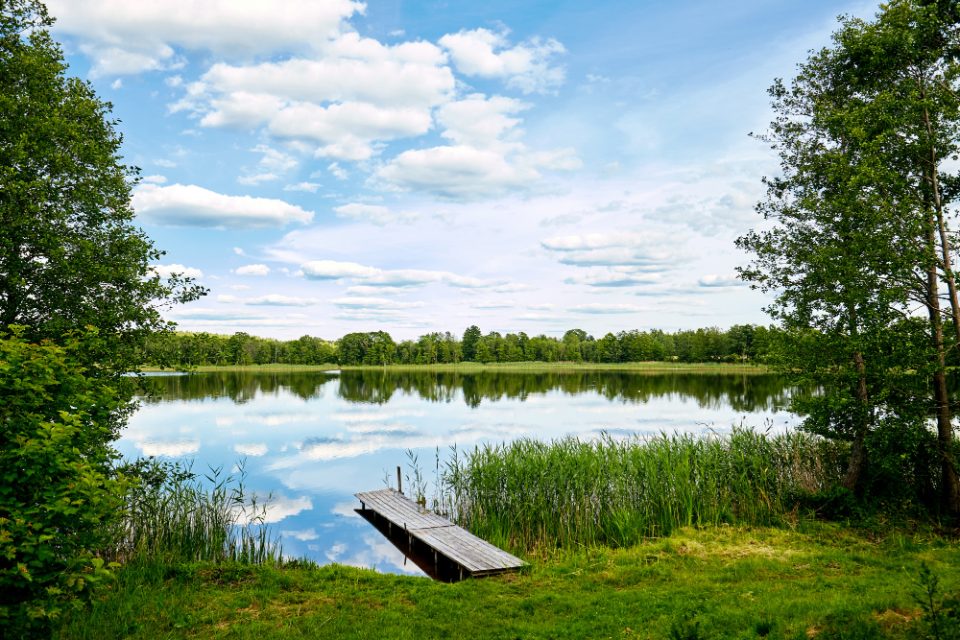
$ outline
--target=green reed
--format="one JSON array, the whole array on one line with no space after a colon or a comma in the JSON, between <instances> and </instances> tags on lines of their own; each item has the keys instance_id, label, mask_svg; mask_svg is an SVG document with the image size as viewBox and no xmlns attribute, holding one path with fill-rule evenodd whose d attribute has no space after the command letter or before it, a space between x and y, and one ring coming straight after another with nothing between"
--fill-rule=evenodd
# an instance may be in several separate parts
<instances>
[{"instance_id":1,"label":"green reed","mask_svg":"<svg viewBox=\"0 0 960 640\"><path fill-rule=\"evenodd\" d=\"M225 474L221 468L212 468L202 477L183 465L151 461L137 462L133 467L137 481L128 495L127 514L119 536L118 560L171 565L182 562L205 561L253 564L277 564L281 558L281 547L266 523L267 505L254 495L246 492L244 484L245 473L241 462L237 475Z\"/></svg>"},{"instance_id":2,"label":"green reed","mask_svg":"<svg viewBox=\"0 0 960 640\"><path fill-rule=\"evenodd\" d=\"M539 546L604 545L627 546L649 537L668 535L675 527L729 524L773 524L779 522L800 494L821 491L838 482L841 473L840 454L836 447L812 435L796 432L772 435L745 429L734 429L731 434L702 437L678 434L620 440L605 435L595 442L569 438L547 442L525 439L503 444L481 446L464 455L454 449L444 472L441 506L452 518L481 537L512 549L531 549Z\"/></svg>"}]
</instances>

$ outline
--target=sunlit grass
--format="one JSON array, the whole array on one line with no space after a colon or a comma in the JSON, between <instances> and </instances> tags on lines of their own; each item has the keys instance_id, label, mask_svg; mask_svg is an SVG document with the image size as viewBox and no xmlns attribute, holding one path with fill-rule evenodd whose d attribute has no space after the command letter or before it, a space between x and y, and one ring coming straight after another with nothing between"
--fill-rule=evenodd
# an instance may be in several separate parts
<instances>
[{"instance_id":1,"label":"sunlit grass","mask_svg":"<svg viewBox=\"0 0 960 640\"><path fill-rule=\"evenodd\" d=\"M114 587L89 610L72 615L58 636L63 639L243 638L270 639L319 638L644 638L773 638L783 640L862 638L907 640L924 637L918 578L925 563L941 578L940 597L957 594L960 584L960 548L955 541L924 530L861 530L802 520L796 528L736 527L681 528L667 536L626 548L579 547L525 554L532 567L526 572L450 584L335 565L318 567L189 563L159 569L123 568ZM699 635L673 634L698 628Z\"/></svg>"}]
</instances>

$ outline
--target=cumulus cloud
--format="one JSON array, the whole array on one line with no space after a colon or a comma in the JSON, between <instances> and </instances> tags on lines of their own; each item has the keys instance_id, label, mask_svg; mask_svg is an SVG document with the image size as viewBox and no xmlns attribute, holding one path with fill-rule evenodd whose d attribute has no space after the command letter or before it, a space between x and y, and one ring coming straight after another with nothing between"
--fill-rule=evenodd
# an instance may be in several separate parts
<instances>
[{"instance_id":1,"label":"cumulus cloud","mask_svg":"<svg viewBox=\"0 0 960 640\"><path fill-rule=\"evenodd\" d=\"M46 3L52 15L56 17L55 31L83 38L83 51L94 61L90 72L95 76L138 73L144 71L178 67L176 49L211 51L218 54L244 57L289 49L291 45L305 47L316 46L337 35L342 29L344 20L364 10L364 3L348 0L285 0L281 3L240 2L233 0L166 0L162 2L129 2L125 0L50 0Z\"/></svg>"},{"instance_id":2,"label":"cumulus cloud","mask_svg":"<svg viewBox=\"0 0 960 640\"><path fill-rule=\"evenodd\" d=\"M422 135L432 127L431 109L446 102L453 96L455 82L443 51L433 44L420 41L389 46L354 33L344 33L324 43L313 57L297 57L284 60L244 65L215 63L198 81L187 86L183 97L171 106L171 111L186 111L199 118L201 126L250 128L261 127L276 138L310 144L315 156L354 161L369 159L386 141ZM338 178L346 177L334 162L329 170Z\"/></svg>"},{"instance_id":3,"label":"cumulus cloud","mask_svg":"<svg viewBox=\"0 0 960 640\"><path fill-rule=\"evenodd\" d=\"M628 267L625 272L635 272L645 270L653 271L668 269L685 259L682 250L682 245L678 247L676 241L671 241L659 234L644 234L632 232L613 232L609 233L593 233L551 237L541 241L542 247L558 255L559 262L572 266L587 267Z\"/></svg>"},{"instance_id":4,"label":"cumulus cloud","mask_svg":"<svg viewBox=\"0 0 960 640\"><path fill-rule=\"evenodd\" d=\"M237 181L242 184L249 185L258 185L262 183L279 180L282 176L298 166L298 160L289 154L265 145L258 145L252 151L260 153L261 157L256 168L239 177Z\"/></svg>"},{"instance_id":5,"label":"cumulus cloud","mask_svg":"<svg viewBox=\"0 0 960 640\"><path fill-rule=\"evenodd\" d=\"M150 270L157 274L162 278L168 278L175 274L192 278L203 278L203 272L199 269L174 263L175 264L163 265L159 264L150 266Z\"/></svg>"},{"instance_id":6,"label":"cumulus cloud","mask_svg":"<svg viewBox=\"0 0 960 640\"><path fill-rule=\"evenodd\" d=\"M511 47L505 32L496 32L480 28L445 35L438 41L449 53L454 64L460 72L468 76L504 79L508 86L526 93L546 93L554 90L564 82L565 72L563 67L552 62L554 57L565 52L563 45L556 40L535 38Z\"/></svg>"},{"instance_id":7,"label":"cumulus cloud","mask_svg":"<svg viewBox=\"0 0 960 640\"><path fill-rule=\"evenodd\" d=\"M155 223L174 226L187 226L229 228L248 228L284 226L291 223L309 223L313 218L314 213L280 200L246 196L232 196L218 193L195 185L174 184L169 186L145 184L137 187L133 193L132 204L137 213Z\"/></svg>"},{"instance_id":8,"label":"cumulus cloud","mask_svg":"<svg viewBox=\"0 0 960 640\"><path fill-rule=\"evenodd\" d=\"M748 285L744 281L740 280L735 274L706 274L698 280L699 287L714 288L743 287Z\"/></svg>"},{"instance_id":9,"label":"cumulus cloud","mask_svg":"<svg viewBox=\"0 0 960 640\"><path fill-rule=\"evenodd\" d=\"M196 440L160 441L149 440L151 441L138 442L134 444L141 450L143 456L154 457L180 457L196 453L200 448L200 442Z\"/></svg>"},{"instance_id":10,"label":"cumulus cloud","mask_svg":"<svg viewBox=\"0 0 960 640\"><path fill-rule=\"evenodd\" d=\"M258 457L266 455L269 450L267 443L236 443L233 448L236 453L245 456Z\"/></svg>"},{"instance_id":11,"label":"cumulus cloud","mask_svg":"<svg viewBox=\"0 0 960 640\"><path fill-rule=\"evenodd\" d=\"M265 509L264 522L269 523L276 523L288 517L294 516L304 511L312 509L312 500L307 496L303 496L292 498L280 495L270 497L263 503Z\"/></svg>"},{"instance_id":12,"label":"cumulus cloud","mask_svg":"<svg viewBox=\"0 0 960 640\"><path fill-rule=\"evenodd\" d=\"M269 274L271 270L270 267L264 264L249 264L237 268L233 271L236 275L247 276L265 276Z\"/></svg>"},{"instance_id":13,"label":"cumulus cloud","mask_svg":"<svg viewBox=\"0 0 960 640\"><path fill-rule=\"evenodd\" d=\"M418 190L457 200L497 196L514 191L528 190L543 177L542 170L561 171L576 169L581 163L573 149L533 151L520 141L522 132L517 128L521 121L515 115L529 107L526 103L500 96L487 97L479 94L471 94L464 99L446 104L438 110L437 120L445 128L441 134L454 144L404 151L376 171L374 180L401 190Z\"/></svg>"},{"instance_id":14,"label":"cumulus cloud","mask_svg":"<svg viewBox=\"0 0 960 640\"><path fill-rule=\"evenodd\" d=\"M377 275L381 270L374 267L365 266L355 263L324 260L306 262L300 267L306 279L321 280L336 280L345 278L362 279Z\"/></svg>"},{"instance_id":15,"label":"cumulus cloud","mask_svg":"<svg viewBox=\"0 0 960 640\"><path fill-rule=\"evenodd\" d=\"M349 279L368 286L389 287L411 287L437 283L445 284L452 287L468 289L477 289L495 287L503 283L479 279L442 271L404 269L398 270L386 270L354 263L321 260L308 262L301 265L301 270L307 279L320 280L332 280Z\"/></svg>"}]
</instances>

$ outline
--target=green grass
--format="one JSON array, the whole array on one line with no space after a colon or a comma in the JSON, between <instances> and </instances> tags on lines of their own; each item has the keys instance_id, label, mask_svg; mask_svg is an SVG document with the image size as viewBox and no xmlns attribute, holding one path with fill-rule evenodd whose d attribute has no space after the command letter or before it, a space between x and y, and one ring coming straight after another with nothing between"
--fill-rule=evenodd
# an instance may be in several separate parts
<instances>
[{"instance_id":1,"label":"green grass","mask_svg":"<svg viewBox=\"0 0 960 640\"><path fill-rule=\"evenodd\" d=\"M652 361L648 362L616 363L534 362L486 363L465 362L454 364L419 364L415 365L393 364L385 366L341 366L334 364L310 365L280 364L250 365L206 365L193 368L196 372L270 372L279 373L342 370L377 370L474 373L488 371L526 373L597 371L618 371L636 373L711 373L762 374L771 372L766 365L733 363L681 363ZM176 371L178 367L164 368L149 365L141 366L143 372Z\"/></svg>"},{"instance_id":2,"label":"green grass","mask_svg":"<svg viewBox=\"0 0 960 640\"><path fill-rule=\"evenodd\" d=\"M774 435L736 428L729 435L704 437L682 434L620 440L606 437L591 442L570 438L549 442L527 439L478 447L464 454L454 450L443 474L438 506L456 522L497 545L514 550L583 545L629 546L647 537L668 535L678 527L729 524L781 524L798 496L815 494L839 483L842 466L836 445L800 431Z\"/></svg>"},{"instance_id":3,"label":"green grass","mask_svg":"<svg viewBox=\"0 0 960 640\"><path fill-rule=\"evenodd\" d=\"M941 594L960 591L960 549L955 541L922 531L886 530L884 534L809 522L792 529L715 527L679 529L669 536L616 550L588 547L527 556L533 567L519 574L447 584L339 566L315 568L196 563L164 568L137 567L120 570L117 581L90 610L70 617L58 636L64 640L128 638L416 638L763 638L804 639L909 638L921 628L918 578L923 562L941 578Z\"/></svg>"}]
</instances>

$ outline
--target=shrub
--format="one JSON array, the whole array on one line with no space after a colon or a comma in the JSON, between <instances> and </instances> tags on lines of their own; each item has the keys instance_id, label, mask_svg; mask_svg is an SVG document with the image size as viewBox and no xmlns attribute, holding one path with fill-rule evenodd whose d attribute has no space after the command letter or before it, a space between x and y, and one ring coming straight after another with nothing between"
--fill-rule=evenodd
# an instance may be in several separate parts
<instances>
[{"instance_id":1,"label":"shrub","mask_svg":"<svg viewBox=\"0 0 960 640\"><path fill-rule=\"evenodd\" d=\"M111 422L102 420L103 416L122 410L115 390L106 380L87 375L76 354L83 340L96 334L90 333L64 338L64 346L28 343L15 328L12 334L0 335L0 627L10 636L36 636L48 631L66 607L79 605L110 572L97 551L112 545L111 533L120 514L125 482L110 471L116 454L109 444L112 438Z\"/></svg>"}]
</instances>

